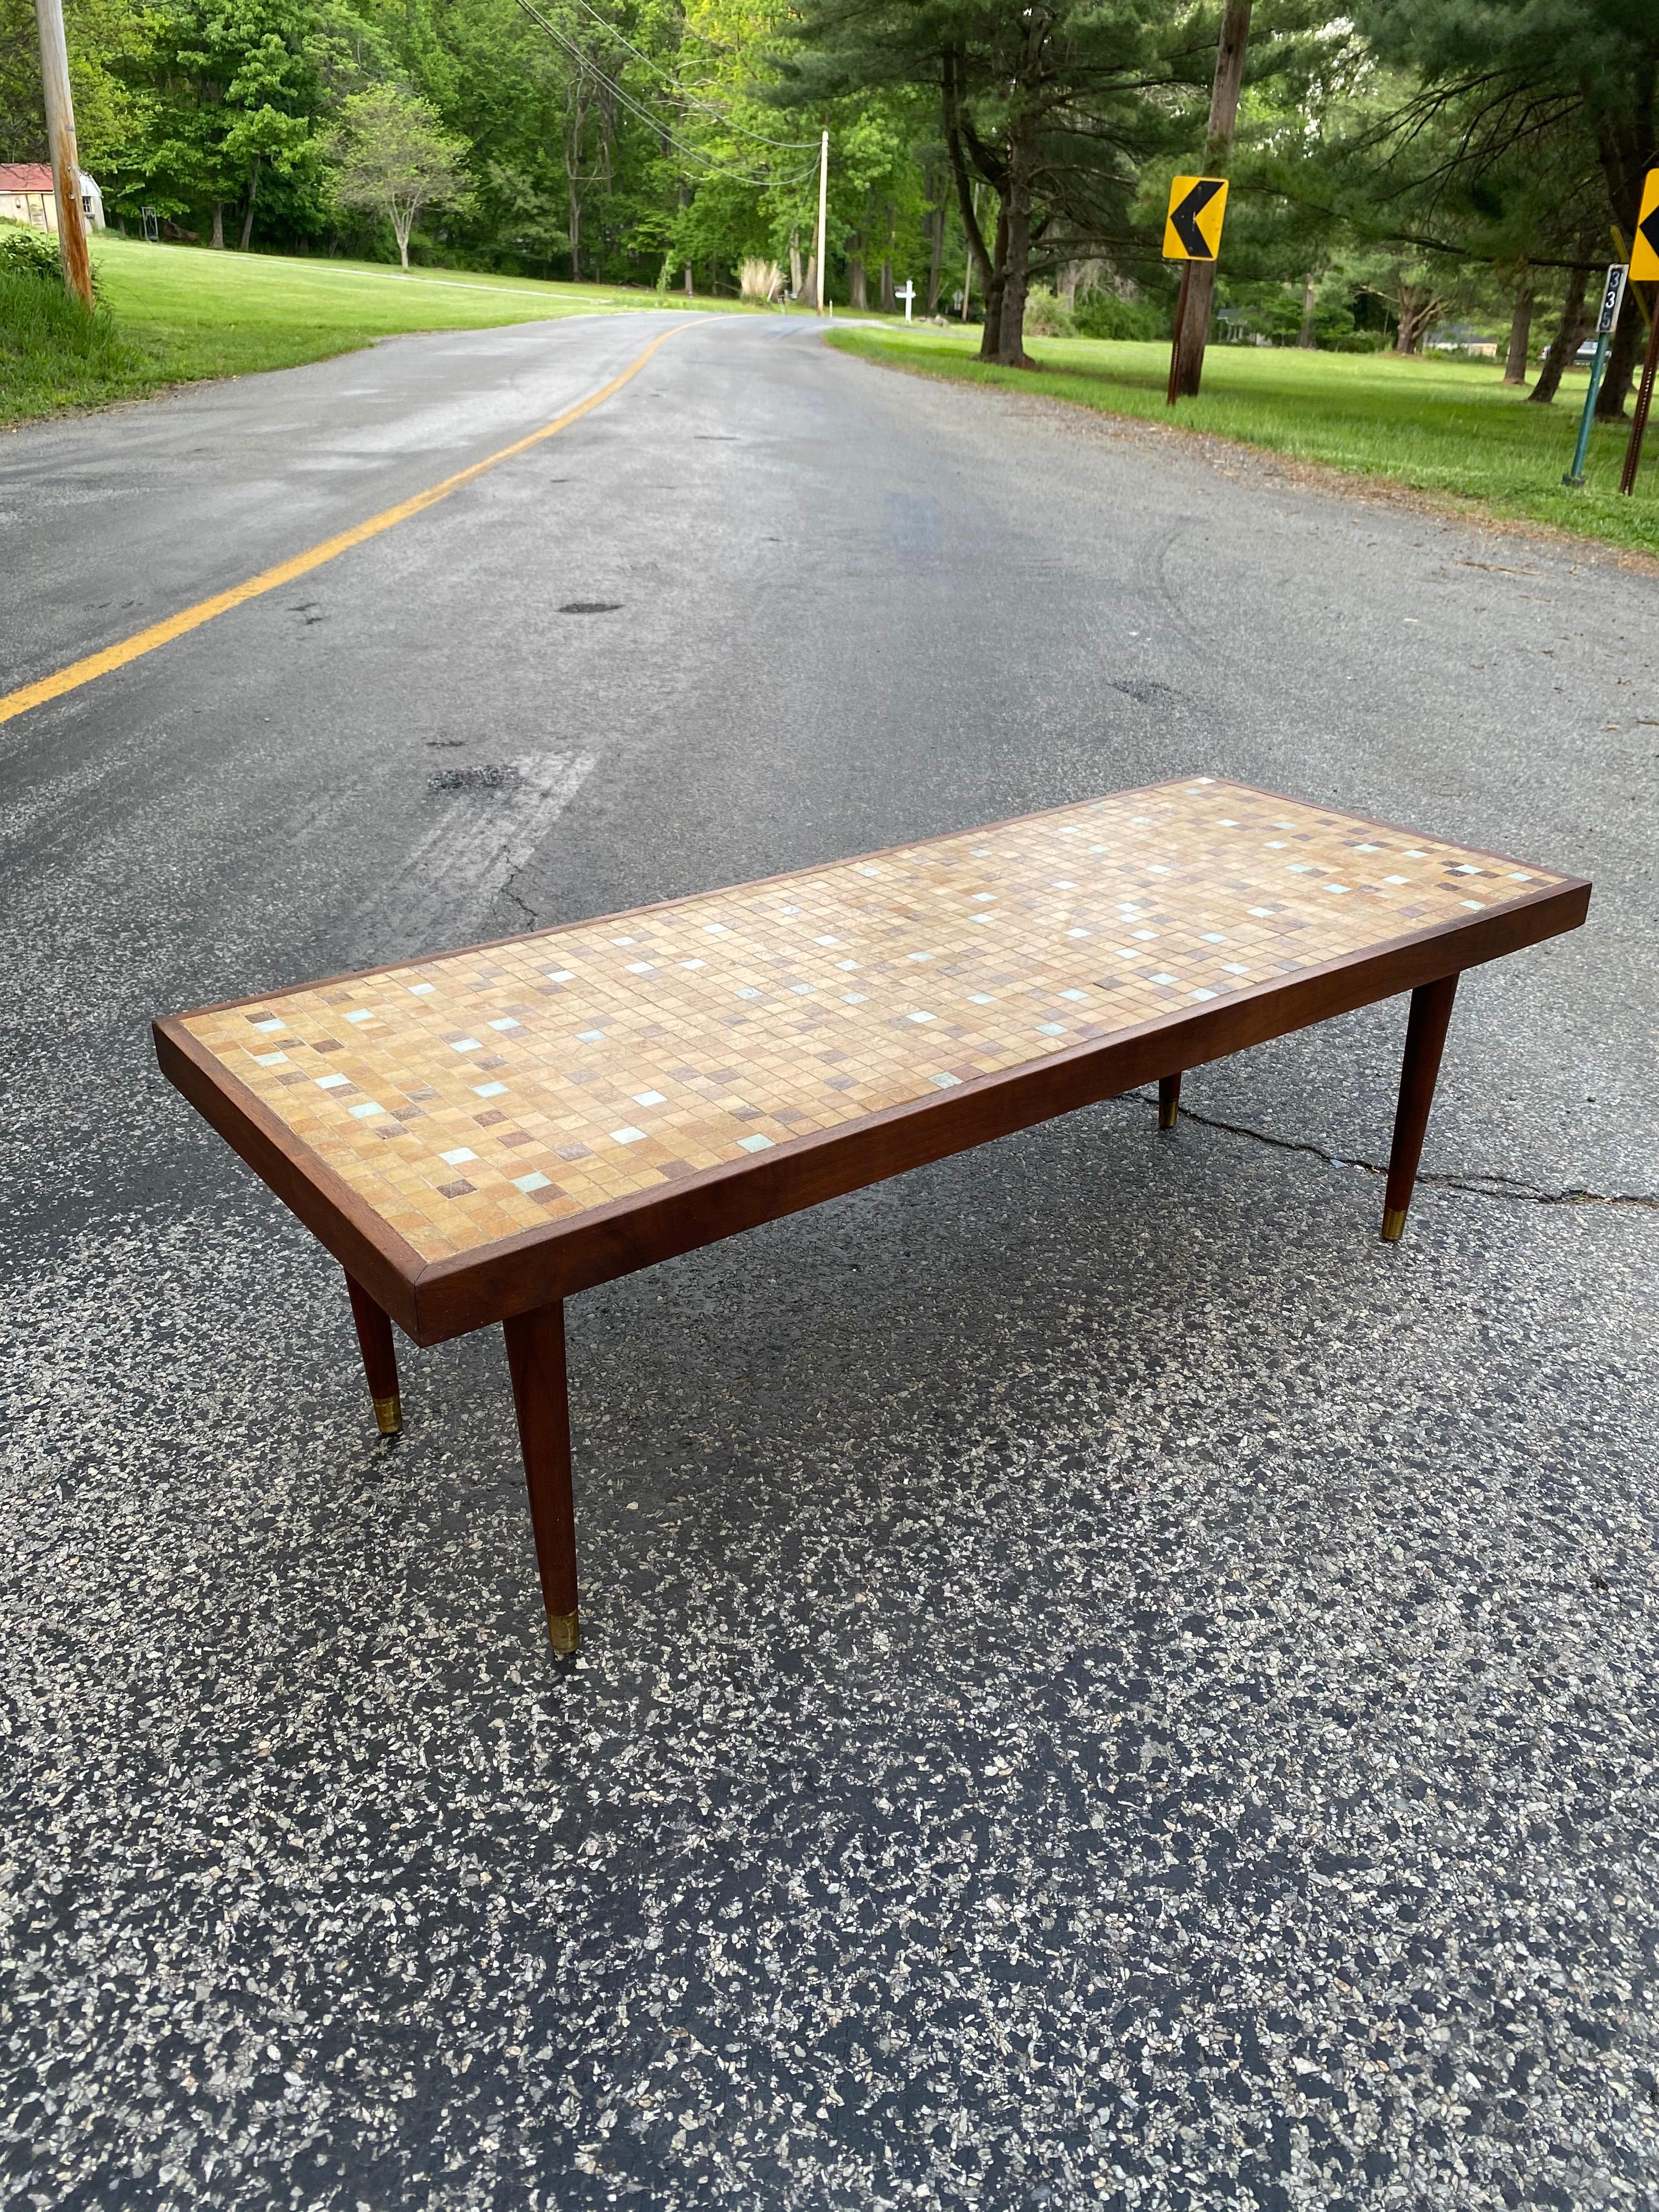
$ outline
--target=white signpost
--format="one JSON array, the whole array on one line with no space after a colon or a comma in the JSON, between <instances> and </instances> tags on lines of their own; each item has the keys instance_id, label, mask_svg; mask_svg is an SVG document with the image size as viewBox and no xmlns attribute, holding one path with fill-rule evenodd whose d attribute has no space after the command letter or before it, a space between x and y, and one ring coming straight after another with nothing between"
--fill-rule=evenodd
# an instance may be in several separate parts
<instances>
[{"instance_id":1,"label":"white signpost","mask_svg":"<svg viewBox=\"0 0 1659 2212\"><path fill-rule=\"evenodd\" d=\"M915 295L914 283L908 279L903 286L896 289L895 298L903 301L906 323L910 323L912 319L912 306Z\"/></svg>"}]
</instances>

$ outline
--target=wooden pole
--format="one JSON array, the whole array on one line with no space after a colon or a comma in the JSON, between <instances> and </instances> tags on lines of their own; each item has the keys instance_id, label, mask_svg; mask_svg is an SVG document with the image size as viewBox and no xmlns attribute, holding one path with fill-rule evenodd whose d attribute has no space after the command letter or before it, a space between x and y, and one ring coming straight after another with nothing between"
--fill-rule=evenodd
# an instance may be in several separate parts
<instances>
[{"instance_id":1,"label":"wooden pole","mask_svg":"<svg viewBox=\"0 0 1659 2212\"><path fill-rule=\"evenodd\" d=\"M1166 397L1167 405L1176 406L1178 395L1182 334L1185 323L1192 280L1193 263L1183 261L1175 319Z\"/></svg>"},{"instance_id":2,"label":"wooden pole","mask_svg":"<svg viewBox=\"0 0 1659 2212\"><path fill-rule=\"evenodd\" d=\"M1649 337L1620 486L1620 494L1630 495L1634 491L1659 360L1659 315L1650 320Z\"/></svg>"},{"instance_id":3,"label":"wooden pole","mask_svg":"<svg viewBox=\"0 0 1659 2212\"><path fill-rule=\"evenodd\" d=\"M825 311L825 278L824 265L826 255L827 183L829 145L829 134L826 128L822 134L817 216L816 263L817 283L816 312L821 317Z\"/></svg>"},{"instance_id":4,"label":"wooden pole","mask_svg":"<svg viewBox=\"0 0 1659 2212\"><path fill-rule=\"evenodd\" d=\"M1203 164L1205 175L1225 175L1233 144L1253 0L1227 0L1216 65ZM1174 397L1199 395L1213 300L1215 263L1188 264L1190 283L1183 277L1183 308L1176 330L1172 382Z\"/></svg>"},{"instance_id":5,"label":"wooden pole","mask_svg":"<svg viewBox=\"0 0 1659 2212\"><path fill-rule=\"evenodd\" d=\"M50 155L53 175L58 244L66 289L90 309L93 305L92 276L87 241L61 0L35 0Z\"/></svg>"}]
</instances>

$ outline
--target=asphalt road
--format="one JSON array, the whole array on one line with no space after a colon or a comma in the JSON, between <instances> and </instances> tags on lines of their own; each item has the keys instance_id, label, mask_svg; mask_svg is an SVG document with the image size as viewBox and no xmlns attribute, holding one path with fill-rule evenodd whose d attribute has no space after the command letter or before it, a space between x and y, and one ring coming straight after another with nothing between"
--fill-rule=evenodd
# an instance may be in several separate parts
<instances>
[{"instance_id":1,"label":"asphalt road","mask_svg":"<svg viewBox=\"0 0 1659 2212\"><path fill-rule=\"evenodd\" d=\"M602 410L373 543L3 728L7 1493L0 1560L0 2198L55 2208L1073 2207L1659 2205L1656 1590L1654 816L1659 744L1659 584L1594 556L1334 493L1043 405L907 380L832 354L800 323L719 319L681 334ZM501 1347L484 1336L406 1358L404 1437L373 1439L338 1272L155 1074L149 1016L425 949L600 912L1188 771L1237 776L1595 876L1587 928L1465 981L1407 1241L1375 1235L1404 1008L1378 1009L1192 1077L1178 1133L1122 1100L581 1297L570 1312L587 1656L562 1674L546 1656ZM532 429L624 367L662 321L624 317L422 337L0 441L7 573L0 690L32 681L388 506Z\"/></svg>"}]
</instances>

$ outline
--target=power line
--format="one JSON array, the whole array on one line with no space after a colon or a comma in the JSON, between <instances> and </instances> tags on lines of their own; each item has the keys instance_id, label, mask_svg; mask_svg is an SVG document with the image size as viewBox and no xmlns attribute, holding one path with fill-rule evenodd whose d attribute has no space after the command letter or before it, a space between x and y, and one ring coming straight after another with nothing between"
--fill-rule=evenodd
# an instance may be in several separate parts
<instances>
[{"instance_id":1,"label":"power line","mask_svg":"<svg viewBox=\"0 0 1659 2212\"><path fill-rule=\"evenodd\" d=\"M726 123L728 128L760 143L787 150L811 150L814 142L781 142L732 121L722 110L684 90L676 79L632 44L587 0L577 0L577 3L617 41L677 94Z\"/></svg>"},{"instance_id":2,"label":"power line","mask_svg":"<svg viewBox=\"0 0 1659 2212\"><path fill-rule=\"evenodd\" d=\"M800 180L818 167L816 161L783 176L754 174L734 168L677 137L659 118L633 99L617 82L607 76L578 45L544 17L531 0L517 0L522 10L578 63L607 88L623 107L689 158L699 161L717 172L761 190Z\"/></svg>"}]
</instances>

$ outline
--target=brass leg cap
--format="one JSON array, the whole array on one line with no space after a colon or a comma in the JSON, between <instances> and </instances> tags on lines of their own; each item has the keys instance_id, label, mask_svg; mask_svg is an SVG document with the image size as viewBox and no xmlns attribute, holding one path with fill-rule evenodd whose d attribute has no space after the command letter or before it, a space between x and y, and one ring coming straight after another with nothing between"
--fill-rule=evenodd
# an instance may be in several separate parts
<instances>
[{"instance_id":1,"label":"brass leg cap","mask_svg":"<svg viewBox=\"0 0 1659 2212\"><path fill-rule=\"evenodd\" d=\"M1178 1103L1172 1103L1168 1104L1161 1104L1159 1109L1159 1127L1161 1130L1172 1130L1177 1126L1179 1109Z\"/></svg>"},{"instance_id":2,"label":"brass leg cap","mask_svg":"<svg viewBox=\"0 0 1659 2212\"><path fill-rule=\"evenodd\" d=\"M566 1614L550 1614L547 1615L550 1642L554 1651L562 1656L573 1655L579 1651L580 1641L579 1612L573 1611Z\"/></svg>"},{"instance_id":3,"label":"brass leg cap","mask_svg":"<svg viewBox=\"0 0 1659 2212\"><path fill-rule=\"evenodd\" d=\"M1385 1209L1381 1233L1382 1241L1397 1242L1401 1238L1407 1224L1407 1208Z\"/></svg>"},{"instance_id":4,"label":"brass leg cap","mask_svg":"<svg viewBox=\"0 0 1659 2212\"><path fill-rule=\"evenodd\" d=\"M380 1434L389 1436L400 1432L402 1425L400 1397L396 1394L387 1397L374 1399L374 1407Z\"/></svg>"}]
</instances>

